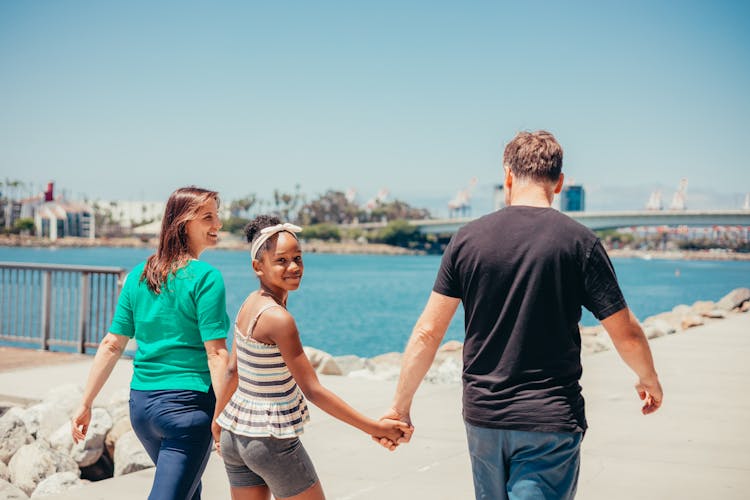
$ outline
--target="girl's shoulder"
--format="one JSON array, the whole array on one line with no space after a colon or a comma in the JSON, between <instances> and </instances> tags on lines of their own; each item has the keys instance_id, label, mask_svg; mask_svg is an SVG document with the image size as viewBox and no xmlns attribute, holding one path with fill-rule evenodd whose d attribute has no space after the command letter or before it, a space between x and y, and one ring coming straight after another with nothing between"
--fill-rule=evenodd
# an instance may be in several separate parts
<instances>
[{"instance_id":1,"label":"girl's shoulder","mask_svg":"<svg viewBox=\"0 0 750 500\"><path fill-rule=\"evenodd\" d=\"M240 307L237 314L237 319L251 319L263 317L268 318L275 321L286 318L292 318L291 313L283 306L274 301L262 296L257 291L251 293L245 300Z\"/></svg>"},{"instance_id":2,"label":"girl's shoulder","mask_svg":"<svg viewBox=\"0 0 750 500\"><path fill-rule=\"evenodd\" d=\"M269 299L254 292L246 300L238 312L237 319L237 326L241 331L246 332L252 330L257 333L260 333L262 337L274 336L289 331L296 331L296 325L293 317L286 308Z\"/></svg>"},{"instance_id":3,"label":"girl's shoulder","mask_svg":"<svg viewBox=\"0 0 750 500\"><path fill-rule=\"evenodd\" d=\"M282 340L297 336L299 335L294 317L282 306L277 305L274 307L272 306L262 312L256 321L255 328L255 336L260 340L264 339L278 345Z\"/></svg>"},{"instance_id":4,"label":"girl's shoulder","mask_svg":"<svg viewBox=\"0 0 750 500\"><path fill-rule=\"evenodd\" d=\"M278 304L271 304L265 305L258 309L259 314L265 321L277 326L282 326L286 324L294 324L294 319L290 312L284 307Z\"/></svg>"}]
</instances>

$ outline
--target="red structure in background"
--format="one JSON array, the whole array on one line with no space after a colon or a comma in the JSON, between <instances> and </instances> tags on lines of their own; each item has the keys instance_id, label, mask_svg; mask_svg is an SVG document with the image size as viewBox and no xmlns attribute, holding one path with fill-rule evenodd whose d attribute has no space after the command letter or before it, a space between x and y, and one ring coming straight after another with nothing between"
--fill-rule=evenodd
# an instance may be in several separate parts
<instances>
[{"instance_id":1,"label":"red structure in background","mask_svg":"<svg viewBox=\"0 0 750 500\"><path fill-rule=\"evenodd\" d=\"M45 202L49 202L54 200L54 183L52 182L48 182L46 191L44 193L45 198Z\"/></svg>"}]
</instances>

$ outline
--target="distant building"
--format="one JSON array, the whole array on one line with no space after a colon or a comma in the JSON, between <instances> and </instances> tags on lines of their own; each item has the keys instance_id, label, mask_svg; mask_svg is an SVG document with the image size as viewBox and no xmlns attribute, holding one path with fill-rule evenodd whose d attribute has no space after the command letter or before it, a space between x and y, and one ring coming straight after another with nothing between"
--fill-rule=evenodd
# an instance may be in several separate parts
<instances>
[{"instance_id":1,"label":"distant building","mask_svg":"<svg viewBox=\"0 0 750 500\"><path fill-rule=\"evenodd\" d=\"M9 230L14 226L15 221L21 218L22 206L21 202L9 199L7 199L2 201L2 210L0 210L0 219L2 228Z\"/></svg>"},{"instance_id":2,"label":"distant building","mask_svg":"<svg viewBox=\"0 0 750 500\"><path fill-rule=\"evenodd\" d=\"M99 200L94 203L94 210L105 219L109 223L115 224L124 229L130 229L134 227L160 220L163 215L165 207L165 202L159 201L129 201L123 200L107 201Z\"/></svg>"},{"instance_id":3,"label":"distant building","mask_svg":"<svg viewBox=\"0 0 750 500\"><path fill-rule=\"evenodd\" d=\"M558 210L565 211L585 211L585 191L582 185L568 185L564 186L559 196L555 196L552 203L552 207ZM505 190L503 184L498 184L494 186L493 195L493 206L494 210L502 209L505 205Z\"/></svg>"},{"instance_id":4,"label":"distant building","mask_svg":"<svg viewBox=\"0 0 750 500\"><path fill-rule=\"evenodd\" d=\"M563 187L559 197L560 201L560 211L567 212L585 211L585 191L582 185L567 185Z\"/></svg>"},{"instance_id":5,"label":"distant building","mask_svg":"<svg viewBox=\"0 0 750 500\"><path fill-rule=\"evenodd\" d=\"M99 232L105 234L127 235L131 234L142 235L159 235L162 220L167 202L161 201L100 200L93 202L93 209L99 221ZM219 210L219 218L228 219L231 214L228 206L222 205Z\"/></svg>"},{"instance_id":6,"label":"distant building","mask_svg":"<svg viewBox=\"0 0 750 500\"><path fill-rule=\"evenodd\" d=\"M494 186L493 193L493 209L496 211L502 209L505 205L505 197L504 184L498 184Z\"/></svg>"},{"instance_id":7,"label":"distant building","mask_svg":"<svg viewBox=\"0 0 750 500\"><path fill-rule=\"evenodd\" d=\"M45 191L33 196L18 200L8 198L3 201L1 209L2 214L0 226L6 230L12 228L21 219L34 220L35 233L37 236L54 240L69 236L95 238L95 228L93 210L87 204L78 202L69 202L60 197L54 198L54 182L49 182Z\"/></svg>"},{"instance_id":8,"label":"distant building","mask_svg":"<svg viewBox=\"0 0 750 500\"><path fill-rule=\"evenodd\" d=\"M63 237L72 237L95 238L95 222L93 210L87 205L83 203L59 200L45 202L36 208L34 220L35 218L36 235L41 237L48 238L53 241Z\"/></svg>"}]
</instances>

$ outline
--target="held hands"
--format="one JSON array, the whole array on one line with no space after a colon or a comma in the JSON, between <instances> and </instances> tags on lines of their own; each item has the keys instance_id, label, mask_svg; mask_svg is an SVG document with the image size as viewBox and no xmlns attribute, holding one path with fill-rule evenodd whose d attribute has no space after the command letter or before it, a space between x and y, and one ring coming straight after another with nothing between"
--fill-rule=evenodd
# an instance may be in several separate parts
<instances>
[{"instance_id":1,"label":"held hands","mask_svg":"<svg viewBox=\"0 0 750 500\"><path fill-rule=\"evenodd\" d=\"M381 418L376 424L375 432L372 436L372 439L391 451L395 450L398 445L405 439L410 438L413 428L408 424L402 421L388 418Z\"/></svg>"},{"instance_id":2,"label":"held hands","mask_svg":"<svg viewBox=\"0 0 750 500\"><path fill-rule=\"evenodd\" d=\"M660 408L663 398L663 391L658 378L654 377L654 380L645 380L641 379L635 386L637 392L640 399L644 401L644 404L641 411L645 415L651 414Z\"/></svg>"},{"instance_id":3,"label":"held hands","mask_svg":"<svg viewBox=\"0 0 750 500\"><path fill-rule=\"evenodd\" d=\"M73 441L76 443L85 439L89 426L91 418L91 407L82 404L71 421L71 430Z\"/></svg>"},{"instance_id":4,"label":"held hands","mask_svg":"<svg viewBox=\"0 0 750 500\"><path fill-rule=\"evenodd\" d=\"M387 435L373 435L371 439L392 452L400 444L409 442L414 431L409 414L391 408L380 419L379 424L386 423L399 432L395 438Z\"/></svg>"}]
</instances>

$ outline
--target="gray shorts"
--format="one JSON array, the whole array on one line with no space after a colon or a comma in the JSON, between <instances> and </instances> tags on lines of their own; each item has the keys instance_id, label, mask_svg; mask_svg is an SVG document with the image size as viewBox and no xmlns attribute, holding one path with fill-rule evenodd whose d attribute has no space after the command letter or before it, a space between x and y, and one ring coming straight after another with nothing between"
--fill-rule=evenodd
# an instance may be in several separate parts
<instances>
[{"instance_id":1,"label":"gray shorts","mask_svg":"<svg viewBox=\"0 0 750 500\"><path fill-rule=\"evenodd\" d=\"M316 483L318 479L315 469L299 438L279 439L271 437L254 438L234 434L226 430L222 430L220 443L222 456L230 485L234 487L245 487L267 485L276 498L284 498L293 496L303 492Z\"/></svg>"}]
</instances>

